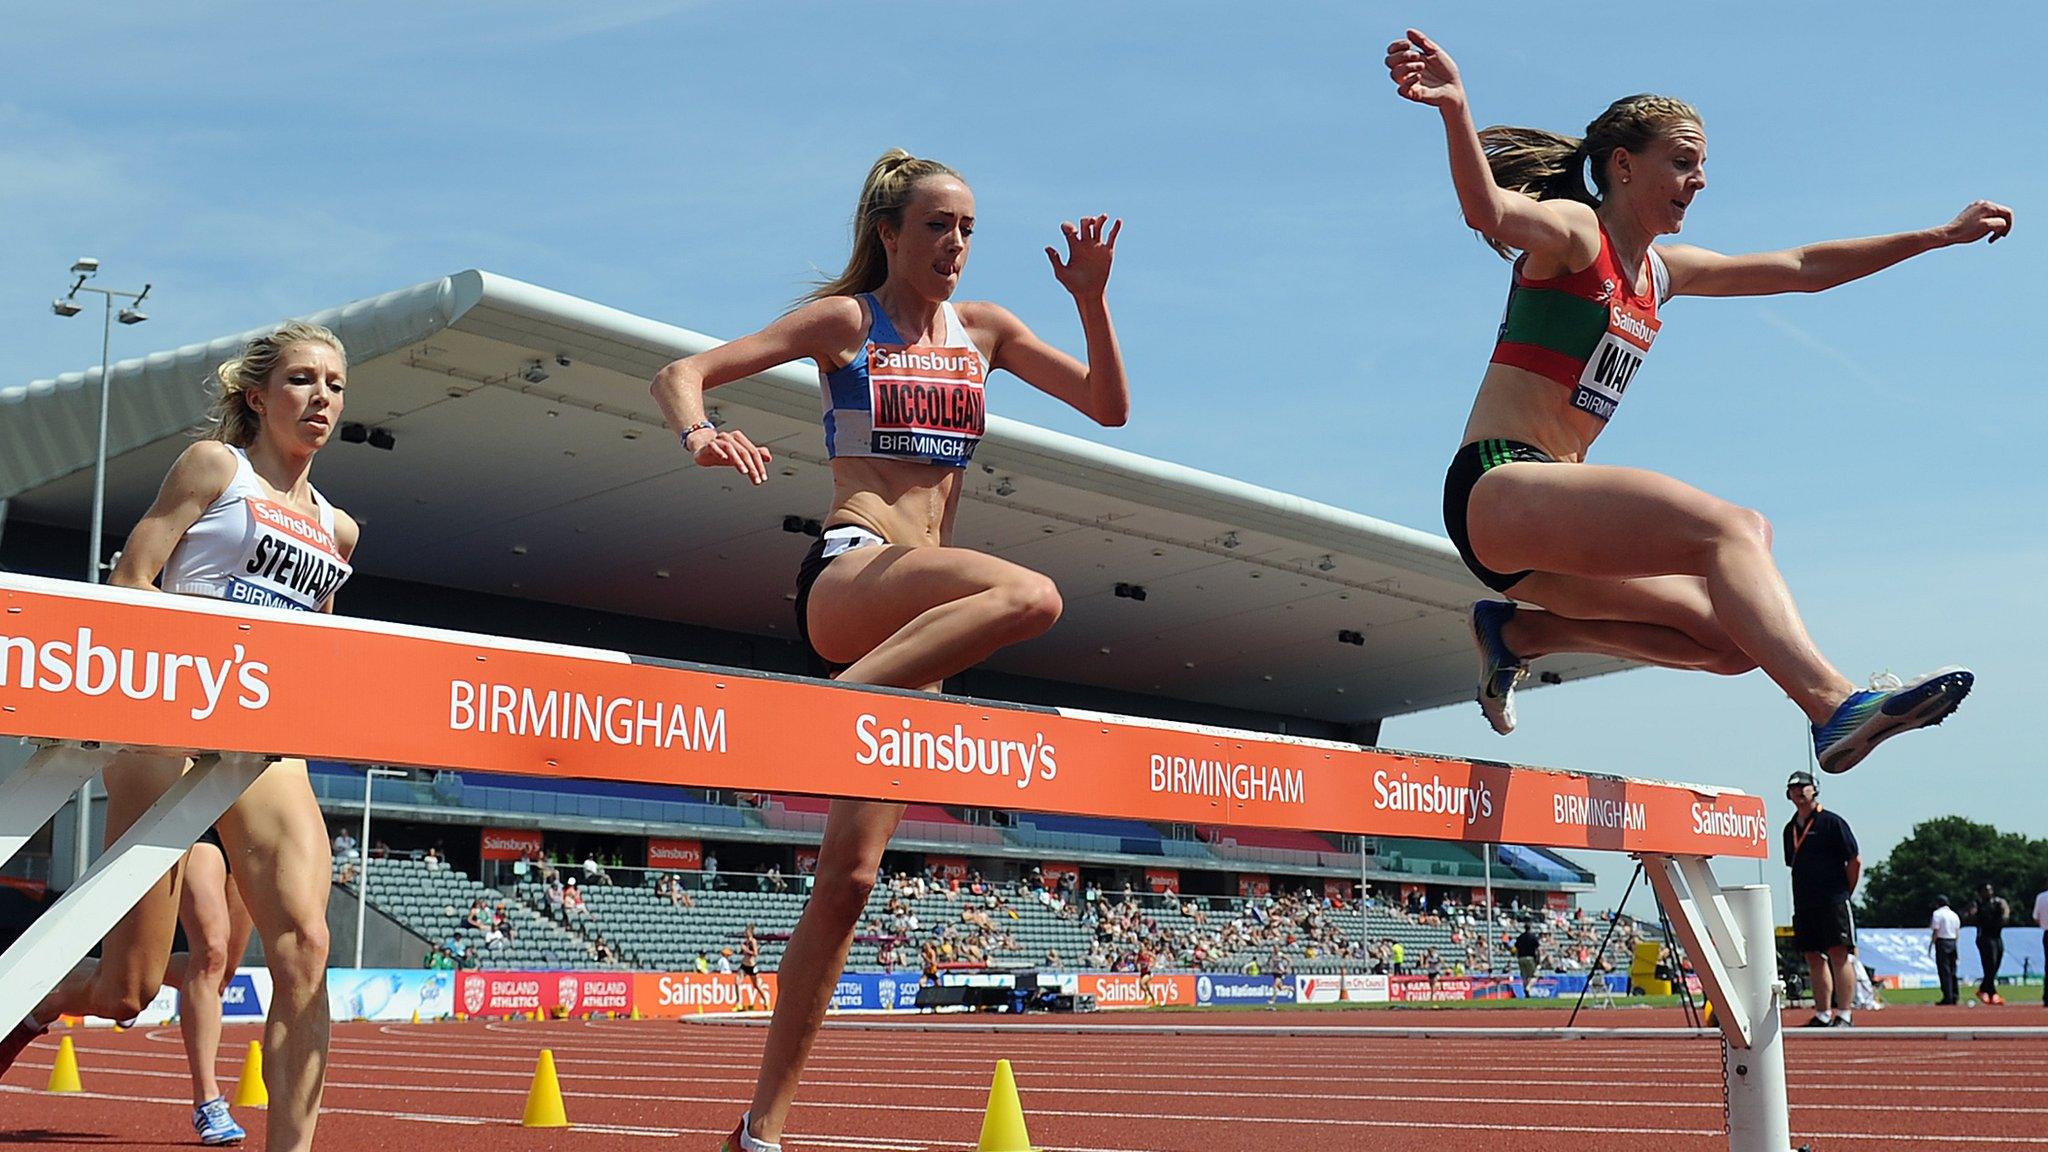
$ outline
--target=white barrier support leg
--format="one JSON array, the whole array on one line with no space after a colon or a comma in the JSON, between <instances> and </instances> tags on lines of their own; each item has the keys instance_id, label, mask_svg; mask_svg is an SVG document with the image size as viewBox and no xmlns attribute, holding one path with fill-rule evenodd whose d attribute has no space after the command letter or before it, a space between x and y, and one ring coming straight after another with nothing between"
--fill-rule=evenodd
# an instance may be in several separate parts
<instances>
[{"instance_id":1,"label":"white barrier support leg","mask_svg":"<svg viewBox=\"0 0 2048 1152\"><path fill-rule=\"evenodd\" d=\"M45 746L0 783L0 864L6 863L85 784L112 758L112 752L68 742Z\"/></svg>"},{"instance_id":2,"label":"white barrier support leg","mask_svg":"<svg viewBox=\"0 0 2048 1152\"><path fill-rule=\"evenodd\" d=\"M1792 1152L1783 1048L1774 927L1769 887L1762 885L1720 886L1704 857L1643 856L1650 881L1696 969L1722 1032L1730 1152Z\"/></svg>"},{"instance_id":3,"label":"white barrier support leg","mask_svg":"<svg viewBox=\"0 0 2048 1152\"><path fill-rule=\"evenodd\" d=\"M25 1016L181 858L198 837L222 815L260 775L269 761L253 754L203 756L115 842L57 904L50 908L0 957L0 1027L10 1027Z\"/></svg>"}]
</instances>

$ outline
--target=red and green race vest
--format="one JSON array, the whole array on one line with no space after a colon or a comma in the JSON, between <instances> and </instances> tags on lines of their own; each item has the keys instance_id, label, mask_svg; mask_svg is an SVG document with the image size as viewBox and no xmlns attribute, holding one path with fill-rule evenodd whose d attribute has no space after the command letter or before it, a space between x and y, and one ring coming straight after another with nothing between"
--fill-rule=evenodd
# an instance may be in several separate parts
<instances>
[{"instance_id":1,"label":"red and green race vest","mask_svg":"<svg viewBox=\"0 0 2048 1152\"><path fill-rule=\"evenodd\" d=\"M1646 256L1653 282L1650 294L1638 296L1633 289L1638 276L1622 274L1604 227L1598 256L1588 268L1541 280L1525 276L1526 254L1515 262L1512 284L1491 362L1522 368L1573 390L1572 406L1604 422L1610 418L1659 331L1658 304L1668 296L1668 272L1654 248Z\"/></svg>"}]
</instances>

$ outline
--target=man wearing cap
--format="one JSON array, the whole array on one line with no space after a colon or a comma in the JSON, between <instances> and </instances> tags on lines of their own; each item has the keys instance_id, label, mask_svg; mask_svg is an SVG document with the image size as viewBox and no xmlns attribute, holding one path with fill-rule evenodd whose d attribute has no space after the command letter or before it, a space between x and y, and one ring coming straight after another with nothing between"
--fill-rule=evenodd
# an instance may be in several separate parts
<instances>
[{"instance_id":1,"label":"man wearing cap","mask_svg":"<svg viewBox=\"0 0 2048 1152\"><path fill-rule=\"evenodd\" d=\"M1854 944L1854 926L1849 903L1862 871L1858 845L1846 820L1820 806L1815 776L1804 770L1791 773L1785 792L1797 810L1784 828L1784 849L1792 880L1794 945L1804 954L1812 984L1815 1015L1804 1027L1845 1027L1851 1024L1854 982L1849 953Z\"/></svg>"},{"instance_id":2,"label":"man wearing cap","mask_svg":"<svg viewBox=\"0 0 2048 1152\"><path fill-rule=\"evenodd\" d=\"M1930 926L1932 951L1937 969L1941 991L1940 1005L1956 1005L1959 1001L1959 987L1957 975L1958 942L1961 923L1960 918L1950 905L1946 895L1938 895Z\"/></svg>"}]
</instances>

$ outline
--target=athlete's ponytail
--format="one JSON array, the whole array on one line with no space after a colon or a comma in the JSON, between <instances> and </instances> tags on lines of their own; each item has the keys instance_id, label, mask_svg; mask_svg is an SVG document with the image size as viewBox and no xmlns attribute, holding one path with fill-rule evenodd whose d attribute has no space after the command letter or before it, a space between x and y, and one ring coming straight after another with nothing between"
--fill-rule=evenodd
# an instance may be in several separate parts
<instances>
[{"instance_id":1,"label":"athlete's ponytail","mask_svg":"<svg viewBox=\"0 0 2048 1152\"><path fill-rule=\"evenodd\" d=\"M1496 185L1541 200L1569 199L1596 207L1607 193L1607 162L1617 148L1639 152L1664 131L1678 124L1701 124L1699 113L1684 101L1651 94L1639 94L1616 101L1588 126L1583 139L1535 129L1501 126L1488 127L1478 134ZM1489 237L1488 243L1505 257L1512 258L1513 250ZM1584 178L1589 161L1594 188L1589 189Z\"/></svg>"},{"instance_id":2,"label":"athlete's ponytail","mask_svg":"<svg viewBox=\"0 0 2048 1152\"><path fill-rule=\"evenodd\" d=\"M877 227L884 221L898 229L917 181L938 175L959 178L957 173L939 161L915 157L901 149L892 149L876 160L865 180L853 220L853 249L846 268L836 277L817 286L803 298L806 302L844 295L853 295L874 290L887 279L887 259Z\"/></svg>"},{"instance_id":3,"label":"athlete's ponytail","mask_svg":"<svg viewBox=\"0 0 2048 1152\"><path fill-rule=\"evenodd\" d=\"M245 449L255 441L260 424L246 397L261 390L287 348L300 343L323 343L333 348L346 363L346 351L338 337L325 327L292 319L270 331L252 338L238 355L222 363L214 372L215 396L208 414L208 423L198 435Z\"/></svg>"}]
</instances>

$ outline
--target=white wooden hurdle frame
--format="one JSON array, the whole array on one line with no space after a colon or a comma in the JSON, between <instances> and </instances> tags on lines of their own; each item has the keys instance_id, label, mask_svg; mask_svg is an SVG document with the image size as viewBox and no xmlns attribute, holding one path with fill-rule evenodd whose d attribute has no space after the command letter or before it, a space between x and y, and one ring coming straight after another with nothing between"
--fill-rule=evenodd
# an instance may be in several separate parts
<instances>
[{"instance_id":1,"label":"white wooden hurdle frame","mask_svg":"<svg viewBox=\"0 0 2048 1152\"><path fill-rule=\"evenodd\" d=\"M0 782L0 864L13 856L75 793L120 754L191 758L191 768L113 844L65 895L0 957L0 1028L22 1019L277 758L302 754L296 750L218 749L103 743L29 731L0 694L0 736L16 735L38 746L28 762ZM1721 886L1704 855L1622 849L1643 859L1653 890L1697 970L1723 1039L1729 1152L1792 1152L1780 1013L1781 1006L1770 889L1763 885ZM1404 756L1351 746L1086 713L1039 710L1109 733L1117 727L1156 729L1240 746L1288 744L1324 754ZM61 588L66 597L124 599L160 607L172 597L133 600L135 595L0 575L0 594ZM869 785L865 792L842 787L828 793L860 799L923 799ZM873 693L873 689L806 682L802 692ZM367 763L327 747L307 750L320 759ZM713 672L730 680L785 679L721 668ZM311 623L365 632L379 625L327 620ZM502 651L514 642L467 636L466 642ZM1070 801L1047 810L1086 813L1087 804ZM984 714L1006 708L986 702L965 702ZM438 640L463 639L462 634L415 631ZM486 660L485 648L465 649L464 659ZM589 655L624 660L615 654L581 650Z\"/></svg>"}]
</instances>

